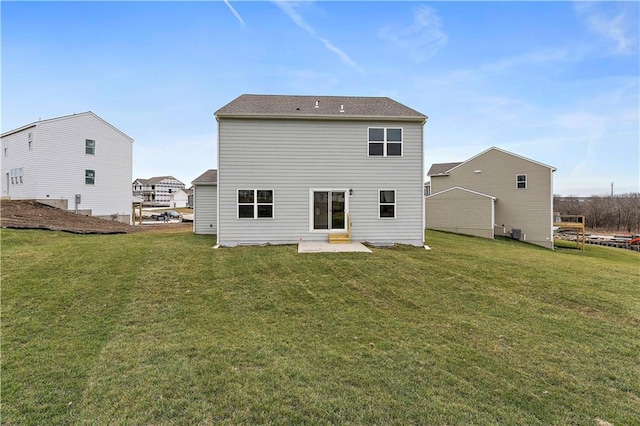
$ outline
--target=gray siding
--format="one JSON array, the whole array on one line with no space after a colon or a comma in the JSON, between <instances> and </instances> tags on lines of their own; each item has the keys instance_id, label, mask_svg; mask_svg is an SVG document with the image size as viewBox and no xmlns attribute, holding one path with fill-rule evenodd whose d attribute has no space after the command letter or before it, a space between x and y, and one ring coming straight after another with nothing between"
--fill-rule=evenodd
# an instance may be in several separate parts
<instances>
[{"instance_id":1,"label":"gray siding","mask_svg":"<svg viewBox=\"0 0 640 426\"><path fill-rule=\"evenodd\" d=\"M217 234L217 185L194 185L194 229L194 234Z\"/></svg>"},{"instance_id":2,"label":"gray siding","mask_svg":"<svg viewBox=\"0 0 640 426\"><path fill-rule=\"evenodd\" d=\"M487 238L494 238L493 210L493 199L483 195L473 193L459 189L452 190L432 195L425 199L426 211L426 228L431 229L464 234Z\"/></svg>"},{"instance_id":3,"label":"gray siding","mask_svg":"<svg viewBox=\"0 0 640 426\"><path fill-rule=\"evenodd\" d=\"M497 197L495 216L496 233L508 233L513 229L521 229L525 241L548 248L553 248L552 222L552 195L553 185L551 168L529 160L495 149L491 149L451 170L449 176L432 176L431 180L432 194L456 186L465 188ZM516 178L518 174L527 174L527 189L516 189Z\"/></svg>"},{"instance_id":4,"label":"gray siding","mask_svg":"<svg viewBox=\"0 0 640 426\"><path fill-rule=\"evenodd\" d=\"M219 244L226 245L261 243L297 243L300 239L312 241L327 241L327 233L310 232L310 189L353 189L353 196L347 199L353 225L352 236L353 241L392 242L423 245L423 201L422 124L418 122L374 122L307 120L219 119L219 166L218 173L220 216ZM237 193L238 189L274 189L274 219L237 219ZM368 127L403 127L403 157L367 157ZM396 189L396 219L378 219L378 193L379 189Z\"/></svg>"}]
</instances>

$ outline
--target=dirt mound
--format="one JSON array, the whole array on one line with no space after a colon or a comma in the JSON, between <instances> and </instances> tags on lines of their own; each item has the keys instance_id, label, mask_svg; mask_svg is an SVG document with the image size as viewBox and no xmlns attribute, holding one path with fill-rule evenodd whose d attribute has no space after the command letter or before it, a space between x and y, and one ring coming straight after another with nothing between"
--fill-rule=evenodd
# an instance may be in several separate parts
<instances>
[{"instance_id":1,"label":"dirt mound","mask_svg":"<svg viewBox=\"0 0 640 426\"><path fill-rule=\"evenodd\" d=\"M77 215L73 212L56 208L30 200L2 200L0 204L0 226L4 228L27 229L39 229L69 232L79 234L118 234L136 232L152 232L156 231L165 232L169 229L182 232L192 227L192 223L156 223L148 225L133 226L119 222L89 216Z\"/></svg>"}]
</instances>

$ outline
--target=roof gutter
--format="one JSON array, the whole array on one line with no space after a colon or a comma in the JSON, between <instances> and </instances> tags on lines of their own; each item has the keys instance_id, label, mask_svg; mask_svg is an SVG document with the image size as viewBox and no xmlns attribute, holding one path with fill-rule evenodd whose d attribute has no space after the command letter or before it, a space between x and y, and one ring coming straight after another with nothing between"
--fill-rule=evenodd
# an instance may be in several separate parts
<instances>
[{"instance_id":1,"label":"roof gutter","mask_svg":"<svg viewBox=\"0 0 640 426\"><path fill-rule=\"evenodd\" d=\"M300 119L309 120L332 121L338 120L351 121L369 121L373 120L384 121L397 121L405 122L407 121L424 123L428 120L426 116L419 117L411 116L379 116L357 115L328 115L306 114L234 114L224 113L220 114L216 113L214 115L218 121L220 118L241 119L262 119L285 120Z\"/></svg>"}]
</instances>

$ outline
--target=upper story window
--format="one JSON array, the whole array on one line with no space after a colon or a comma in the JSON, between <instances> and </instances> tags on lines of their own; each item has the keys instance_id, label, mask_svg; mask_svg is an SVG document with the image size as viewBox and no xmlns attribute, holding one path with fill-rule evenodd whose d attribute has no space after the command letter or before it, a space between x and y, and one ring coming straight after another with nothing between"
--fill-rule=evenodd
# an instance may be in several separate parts
<instances>
[{"instance_id":1,"label":"upper story window","mask_svg":"<svg viewBox=\"0 0 640 426\"><path fill-rule=\"evenodd\" d=\"M516 188L519 189L527 189L527 175L525 174L518 174L520 175L516 175Z\"/></svg>"},{"instance_id":2,"label":"upper story window","mask_svg":"<svg viewBox=\"0 0 640 426\"><path fill-rule=\"evenodd\" d=\"M3 153L4 157L7 157L8 155L8 141L6 140L4 141L3 142Z\"/></svg>"},{"instance_id":3,"label":"upper story window","mask_svg":"<svg viewBox=\"0 0 640 426\"><path fill-rule=\"evenodd\" d=\"M273 218L273 209L274 203L273 190L252 190L238 190L238 218L250 218L254 219L261 218Z\"/></svg>"},{"instance_id":4,"label":"upper story window","mask_svg":"<svg viewBox=\"0 0 640 426\"><path fill-rule=\"evenodd\" d=\"M95 170L85 170L85 184L95 185Z\"/></svg>"},{"instance_id":5,"label":"upper story window","mask_svg":"<svg viewBox=\"0 0 640 426\"><path fill-rule=\"evenodd\" d=\"M402 156L403 134L403 128L368 128L368 156Z\"/></svg>"},{"instance_id":6,"label":"upper story window","mask_svg":"<svg viewBox=\"0 0 640 426\"><path fill-rule=\"evenodd\" d=\"M91 155L95 155L95 152L96 144L95 140L87 139L85 141L85 153Z\"/></svg>"},{"instance_id":7,"label":"upper story window","mask_svg":"<svg viewBox=\"0 0 640 426\"><path fill-rule=\"evenodd\" d=\"M396 218L396 203L395 190L379 190L379 218Z\"/></svg>"},{"instance_id":8,"label":"upper story window","mask_svg":"<svg viewBox=\"0 0 640 426\"><path fill-rule=\"evenodd\" d=\"M28 135L28 150L32 150L33 148L33 136L32 132L29 132Z\"/></svg>"}]
</instances>

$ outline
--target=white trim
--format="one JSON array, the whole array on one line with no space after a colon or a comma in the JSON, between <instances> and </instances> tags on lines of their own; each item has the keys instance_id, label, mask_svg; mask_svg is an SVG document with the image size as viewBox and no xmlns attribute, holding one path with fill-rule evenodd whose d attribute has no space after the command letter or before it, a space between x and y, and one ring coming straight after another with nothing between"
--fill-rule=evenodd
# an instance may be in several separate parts
<instances>
[{"instance_id":1,"label":"white trim","mask_svg":"<svg viewBox=\"0 0 640 426\"><path fill-rule=\"evenodd\" d=\"M378 215L378 219L383 220L393 220L397 219L397 193L396 189L392 189L388 188L389 189L378 189L377 194L378 201L377 206L378 204L378 209L377 213ZM383 205L380 200L380 193L383 191L393 191L394 193L394 201L393 203L384 203L384 205L390 205L392 204L394 207L394 216L392 217L381 217L380 214L380 206Z\"/></svg>"},{"instance_id":2,"label":"white trim","mask_svg":"<svg viewBox=\"0 0 640 426\"><path fill-rule=\"evenodd\" d=\"M524 189L524 190L528 189L528 176L527 174L519 173L520 174L516 174L516 189ZM520 188L517 184L521 183L524 182L524 188ZM524 181L519 181L517 177L524 176Z\"/></svg>"},{"instance_id":3,"label":"white trim","mask_svg":"<svg viewBox=\"0 0 640 426\"><path fill-rule=\"evenodd\" d=\"M349 212L349 189L334 188L330 189L320 188L309 188L309 232L312 233L324 234L337 233L342 233L346 231L348 227L347 220L347 215ZM345 227L342 229L314 229L314 192L345 192L345 206L344 210L345 216ZM328 220L332 219L329 215ZM329 200L329 206L331 201Z\"/></svg>"},{"instance_id":4,"label":"white trim","mask_svg":"<svg viewBox=\"0 0 640 426\"><path fill-rule=\"evenodd\" d=\"M96 155L96 149L97 143L95 139L89 139L85 138L85 155L89 155L94 156ZM89 153L87 152L87 148L89 148L87 144L89 141L93 142L93 146L91 148L93 149L93 153Z\"/></svg>"},{"instance_id":5,"label":"white trim","mask_svg":"<svg viewBox=\"0 0 640 426\"><path fill-rule=\"evenodd\" d=\"M367 150L367 157L373 157L396 158L402 158L404 155L404 127L395 127L367 126L367 132L366 136L367 144L366 146ZM387 141L387 129L399 129L401 132L401 141ZM369 145L372 143L383 143L383 155L369 155ZM369 137L369 133L370 129L383 129L383 141L370 141ZM387 147L389 143L400 143L401 147L401 151L400 155L387 155Z\"/></svg>"},{"instance_id":6,"label":"white trim","mask_svg":"<svg viewBox=\"0 0 640 426\"><path fill-rule=\"evenodd\" d=\"M90 111L64 116L41 120L20 127L12 130L10 130L1 134L0 137L4 137L14 133L16 133L41 124L51 122L78 117L86 115L90 115L93 116L114 130L122 135L126 138L132 143L134 142L134 139L129 136L94 113Z\"/></svg>"},{"instance_id":7,"label":"white trim","mask_svg":"<svg viewBox=\"0 0 640 426\"><path fill-rule=\"evenodd\" d=\"M497 200L497 197L468 189L462 187L456 186L434 193L424 198L426 199L440 195L449 191L456 190L460 190L471 193L481 196L490 198L494 200L494 201Z\"/></svg>"},{"instance_id":8,"label":"white trim","mask_svg":"<svg viewBox=\"0 0 640 426\"><path fill-rule=\"evenodd\" d=\"M275 219L275 192L273 189L265 188L254 188L252 189L248 188L246 189L236 189L236 219L241 220L271 220ZM240 205L252 205L254 208L254 213L253 218L241 218L239 215L239 209ZM239 190L248 191L253 191L253 203L239 203ZM272 191L272 203L259 203L257 191ZM272 217L258 217L258 205L271 205L272 209Z\"/></svg>"}]
</instances>

